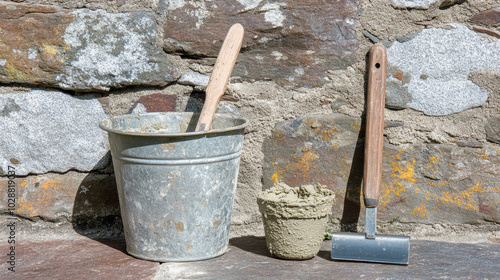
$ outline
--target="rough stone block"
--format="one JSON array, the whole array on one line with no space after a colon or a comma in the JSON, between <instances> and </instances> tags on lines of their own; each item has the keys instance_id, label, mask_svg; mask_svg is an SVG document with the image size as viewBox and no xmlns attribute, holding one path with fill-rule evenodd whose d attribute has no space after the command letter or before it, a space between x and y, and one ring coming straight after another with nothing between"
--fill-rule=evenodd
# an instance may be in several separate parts
<instances>
[{"instance_id":1,"label":"rough stone block","mask_svg":"<svg viewBox=\"0 0 500 280\"><path fill-rule=\"evenodd\" d=\"M459 112L471 108L481 106L488 99L488 92L472 82L468 77L471 72L489 69L498 71L500 67L500 41L489 42L463 25L455 24L452 29L433 28L424 30L413 39L405 42L394 42L388 51L387 105L398 108L412 108L423 112L429 115L446 115Z\"/></svg>"},{"instance_id":2,"label":"rough stone block","mask_svg":"<svg viewBox=\"0 0 500 280\"><path fill-rule=\"evenodd\" d=\"M177 99L177 95L166 95L159 93L147 95L140 97L135 106L133 110L134 113L157 112L175 112L176 110Z\"/></svg>"},{"instance_id":3,"label":"rough stone block","mask_svg":"<svg viewBox=\"0 0 500 280\"><path fill-rule=\"evenodd\" d=\"M469 18L469 21L486 25L496 25L500 24L500 7L495 8L487 10L476 14Z\"/></svg>"},{"instance_id":4,"label":"rough stone block","mask_svg":"<svg viewBox=\"0 0 500 280\"><path fill-rule=\"evenodd\" d=\"M107 134L98 127L99 122L106 117L100 102L89 95L76 97L57 91L35 90L27 93L8 93L0 95L0 128L2 132L0 139L0 158L2 173L6 173L9 165L15 166L17 175L38 174L45 173L50 171L63 172L73 169L81 171L88 171L105 167L109 161L107 154Z\"/></svg>"},{"instance_id":5,"label":"rough stone block","mask_svg":"<svg viewBox=\"0 0 500 280\"><path fill-rule=\"evenodd\" d=\"M52 222L61 222L88 223L88 220L95 220L106 217L119 216L120 212L116 187L115 178L107 174L87 174L75 172L71 172L64 174L49 174L17 178L14 179L16 189L17 207L15 212L18 216L34 220L38 218ZM2 200L0 203L0 209L6 211L7 193L4 191ZM0 179L0 185L3 190L7 188L8 180L5 176Z\"/></svg>"},{"instance_id":6,"label":"rough stone block","mask_svg":"<svg viewBox=\"0 0 500 280\"><path fill-rule=\"evenodd\" d=\"M47 5L31 5L3 2L0 5L0 82L9 83L43 84L71 90L108 90L112 88L133 85L165 85L177 79L179 75L165 54L155 46L157 23L153 12L135 12L114 14L99 10L93 11L85 9L69 10Z\"/></svg>"},{"instance_id":7,"label":"rough stone block","mask_svg":"<svg viewBox=\"0 0 500 280\"><path fill-rule=\"evenodd\" d=\"M500 172L497 166L500 164L500 150L488 145L483 148L473 148L434 144L415 144L404 148L391 145L386 142L384 146L382 184L379 207L379 221L384 222L423 223L469 223L496 222L500 221L500 184L497 178ZM293 186L314 183L325 184L337 194L333 209L333 216L346 224L356 223L362 211L360 206L363 163L363 132L361 120L338 114L326 117L306 117L285 121L276 125L271 138L265 141L263 150L265 155L263 171L263 184L265 188L271 186L274 182L281 181Z\"/></svg>"},{"instance_id":8,"label":"rough stone block","mask_svg":"<svg viewBox=\"0 0 500 280\"><path fill-rule=\"evenodd\" d=\"M301 1L287 0L278 2L233 0L229 1L175 1L161 0L162 6L166 12L166 21L164 31L166 52L183 54L189 57L215 57L229 28L233 23L240 22L246 30L241 53L233 74L248 79L271 79L280 83L293 83L310 85L327 83L327 70L344 69L355 62L354 54L357 50L358 44L355 34L355 27L358 17L357 0L346 0L325 2L316 0Z\"/></svg>"},{"instance_id":9,"label":"rough stone block","mask_svg":"<svg viewBox=\"0 0 500 280\"><path fill-rule=\"evenodd\" d=\"M304 183L319 183L333 188L344 186L347 182L347 177L350 173L350 167L361 127L361 119L333 113L332 117L319 118L313 117L307 117L290 120L278 123L273 131L273 137L265 141L263 149L265 157L263 174L264 178L264 187L270 187L274 182L283 181L292 186L298 186ZM356 177L362 173L361 169L354 172Z\"/></svg>"},{"instance_id":10,"label":"rough stone block","mask_svg":"<svg viewBox=\"0 0 500 280\"><path fill-rule=\"evenodd\" d=\"M500 144L500 116L496 116L496 117L489 118L485 127L486 138L487 140L495 143Z\"/></svg>"},{"instance_id":11,"label":"rough stone block","mask_svg":"<svg viewBox=\"0 0 500 280\"><path fill-rule=\"evenodd\" d=\"M429 9L432 4L442 1L440 0L393 0L393 6L396 8L403 8L424 9Z\"/></svg>"},{"instance_id":12,"label":"rough stone block","mask_svg":"<svg viewBox=\"0 0 500 280\"><path fill-rule=\"evenodd\" d=\"M431 8L436 8L438 7L443 8L458 4L465 2L464 0L393 0L392 3L393 7L397 8L408 9L421 9L425 10Z\"/></svg>"},{"instance_id":13,"label":"rough stone block","mask_svg":"<svg viewBox=\"0 0 500 280\"><path fill-rule=\"evenodd\" d=\"M197 72L192 71L188 71L188 72L182 74L178 81L176 81L180 84L195 86L207 86L210 78L210 76L205 74L201 74Z\"/></svg>"}]
</instances>

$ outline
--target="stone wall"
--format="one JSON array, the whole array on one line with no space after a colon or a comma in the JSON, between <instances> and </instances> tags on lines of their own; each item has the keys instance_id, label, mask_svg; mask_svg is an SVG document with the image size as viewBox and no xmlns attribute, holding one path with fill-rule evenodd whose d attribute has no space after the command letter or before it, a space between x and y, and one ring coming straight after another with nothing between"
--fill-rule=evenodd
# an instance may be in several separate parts
<instances>
[{"instance_id":1,"label":"stone wall","mask_svg":"<svg viewBox=\"0 0 500 280\"><path fill-rule=\"evenodd\" d=\"M241 53L218 111L248 118L251 123L246 132L234 209L232 235L263 234L255 197L258 191L280 181L296 186L306 183L324 183L337 194L331 225L335 230L350 229L363 223L363 213L360 201L367 53L372 44L381 41L388 49L387 96L385 113L383 183L379 220L383 231L392 232L402 231L417 236L443 233L442 228L477 231L499 230L500 216L500 109L500 4L494 0L415 0L344 0L327 2L315 0L148 1L128 0L102 1L17 0L0 2L0 162L2 198L0 204L4 218L8 216L9 172L15 167L16 209L12 214L18 217L26 234L74 232L89 236L116 237L122 234L115 182L106 133L98 128L99 121L107 117L130 113L169 111L199 111L218 50L230 25L239 21L246 31Z\"/></svg>"}]
</instances>

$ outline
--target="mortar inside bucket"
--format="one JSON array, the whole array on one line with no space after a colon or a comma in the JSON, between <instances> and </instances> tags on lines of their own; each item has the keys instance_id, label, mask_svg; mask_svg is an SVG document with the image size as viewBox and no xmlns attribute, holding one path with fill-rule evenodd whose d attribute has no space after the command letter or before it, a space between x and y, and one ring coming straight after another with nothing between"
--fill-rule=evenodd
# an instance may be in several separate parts
<instances>
[{"instance_id":1,"label":"mortar inside bucket","mask_svg":"<svg viewBox=\"0 0 500 280\"><path fill-rule=\"evenodd\" d=\"M146 113L148 114L118 116L103 120L100 125L108 134L117 184L121 211L128 253L142 259L158 261L192 261L213 258L225 253L228 246L230 226L244 133L248 120L227 115L216 114L210 132L194 132L199 114L187 113Z\"/></svg>"}]
</instances>

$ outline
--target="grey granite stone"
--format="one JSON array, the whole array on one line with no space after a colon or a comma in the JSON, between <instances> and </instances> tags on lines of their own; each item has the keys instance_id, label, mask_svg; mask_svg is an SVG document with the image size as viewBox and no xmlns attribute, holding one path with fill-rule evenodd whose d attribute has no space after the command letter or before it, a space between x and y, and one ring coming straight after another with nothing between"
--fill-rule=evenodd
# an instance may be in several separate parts
<instances>
[{"instance_id":1,"label":"grey granite stone","mask_svg":"<svg viewBox=\"0 0 500 280\"><path fill-rule=\"evenodd\" d=\"M488 97L488 93L468 79L469 73L473 71L478 71L487 69L500 70L500 41L489 42L465 26L458 24L454 24L454 28L448 30L439 28L426 29L413 39L402 43L396 41L388 50L388 61L391 67L396 67L402 71L403 76L410 75L411 79L407 84L403 80L399 85L400 89L394 89L389 83L389 91L401 92L397 96L402 96L407 91L411 97L405 106L421 111L429 115L446 115L455 113L484 104ZM405 102L398 102L401 106ZM392 104L390 98L388 104ZM389 78L388 82L394 81Z\"/></svg>"},{"instance_id":2,"label":"grey granite stone","mask_svg":"<svg viewBox=\"0 0 500 280\"><path fill-rule=\"evenodd\" d=\"M436 7L442 8L446 8L451 6L465 2L464 0L393 0L392 3L393 7L397 8L406 9L423 9L438 8Z\"/></svg>"},{"instance_id":3,"label":"grey granite stone","mask_svg":"<svg viewBox=\"0 0 500 280\"><path fill-rule=\"evenodd\" d=\"M210 75L203 74L196 72L192 71L188 71L188 72L182 74L178 81L176 81L180 84L195 86L207 86L210 78Z\"/></svg>"},{"instance_id":4,"label":"grey granite stone","mask_svg":"<svg viewBox=\"0 0 500 280\"><path fill-rule=\"evenodd\" d=\"M394 7L397 8L404 8L423 9L429 9L432 4L442 1L440 0L393 0L392 2Z\"/></svg>"},{"instance_id":5,"label":"grey granite stone","mask_svg":"<svg viewBox=\"0 0 500 280\"><path fill-rule=\"evenodd\" d=\"M64 172L73 169L81 171L88 171L106 166L109 160L107 156L107 137L105 132L98 128L98 123L107 116L98 100L89 95L76 97L57 91L34 90L27 93L9 93L0 95L0 128L2 132L0 139L0 155L1 167L5 174L9 164L15 166L17 175L38 174L51 171Z\"/></svg>"}]
</instances>

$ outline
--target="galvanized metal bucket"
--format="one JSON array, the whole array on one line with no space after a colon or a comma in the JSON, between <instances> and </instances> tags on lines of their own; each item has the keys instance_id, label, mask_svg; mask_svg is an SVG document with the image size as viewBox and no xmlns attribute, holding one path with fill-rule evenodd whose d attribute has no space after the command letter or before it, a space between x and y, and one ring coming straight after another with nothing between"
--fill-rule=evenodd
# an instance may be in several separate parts
<instances>
[{"instance_id":1,"label":"galvanized metal bucket","mask_svg":"<svg viewBox=\"0 0 500 280\"><path fill-rule=\"evenodd\" d=\"M244 133L248 120L227 115L216 115L210 132L193 132L198 118L198 114L188 113L149 113L137 115L125 115L103 120L100 124L101 128L108 132L116 179L128 253L142 259L158 261L190 261L208 259L224 254L228 246L230 226Z\"/></svg>"}]
</instances>

